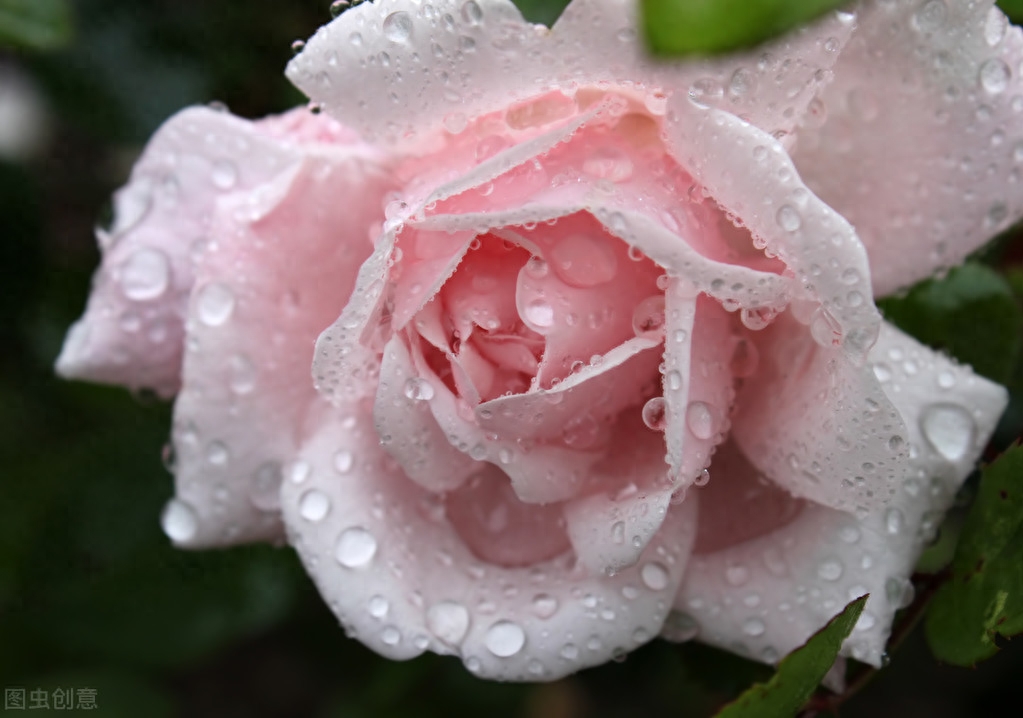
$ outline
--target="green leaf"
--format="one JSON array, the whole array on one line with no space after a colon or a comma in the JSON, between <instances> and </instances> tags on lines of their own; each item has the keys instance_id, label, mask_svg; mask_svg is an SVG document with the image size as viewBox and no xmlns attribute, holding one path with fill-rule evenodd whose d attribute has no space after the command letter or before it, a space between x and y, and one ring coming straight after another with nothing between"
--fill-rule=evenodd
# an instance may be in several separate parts
<instances>
[{"instance_id":1,"label":"green leaf","mask_svg":"<svg viewBox=\"0 0 1023 718\"><path fill-rule=\"evenodd\" d=\"M1008 17L1014 22L1018 24L1023 18L1023 0L999 0L997 4Z\"/></svg>"},{"instance_id":2,"label":"green leaf","mask_svg":"<svg viewBox=\"0 0 1023 718\"><path fill-rule=\"evenodd\" d=\"M983 471L977 498L965 523L952 566L952 579L937 592L928 611L926 626L927 639L935 656L943 661L957 665L970 666L995 654L999 648L996 641L999 637L1007 638L1023 632L1023 448L1017 444Z\"/></svg>"},{"instance_id":3,"label":"green leaf","mask_svg":"<svg viewBox=\"0 0 1023 718\"><path fill-rule=\"evenodd\" d=\"M969 263L952 270L942 279L927 280L915 286L905 297L882 299L878 304L887 319L922 342L948 353L959 361L971 365L976 372L1002 384L1008 383L1016 365L1023 341L1023 311L1007 280L992 269L976 263Z\"/></svg>"},{"instance_id":4,"label":"green leaf","mask_svg":"<svg viewBox=\"0 0 1023 718\"><path fill-rule=\"evenodd\" d=\"M834 663L843 642L852 630L864 607L869 596L865 595L847 604L844 610L813 636L801 647L786 656L778 666L777 671L767 683L759 683L752 686L735 701L718 713L718 718L779 718L793 716L808 700Z\"/></svg>"},{"instance_id":5,"label":"green leaf","mask_svg":"<svg viewBox=\"0 0 1023 718\"><path fill-rule=\"evenodd\" d=\"M550 27L562 13L570 0L513 0L525 19L531 22L544 24Z\"/></svg>"},{"instance_id":6,"label":"green leaf","mask_svg":"<svg viewBox=\"0 0 1023 718\"><path fill-rule=\"evenodd\" d=\"M0 46L10 46L41 50L51 50L65 45L70 41L73 29L71 10L66 0L0 0Z\"/></svg>"},{"instance_id":7,"label":"green leaf","mask_svg":"<svg viewBox=\"0 0 1023 718\"><path fill-rule=\"evenodd\" d=\"M641 0L641 21L650 49L657 55L670 56L727 52L750 47L804 24L833 9L845 4L848 0Z\"/></svg>"}]
</instances>

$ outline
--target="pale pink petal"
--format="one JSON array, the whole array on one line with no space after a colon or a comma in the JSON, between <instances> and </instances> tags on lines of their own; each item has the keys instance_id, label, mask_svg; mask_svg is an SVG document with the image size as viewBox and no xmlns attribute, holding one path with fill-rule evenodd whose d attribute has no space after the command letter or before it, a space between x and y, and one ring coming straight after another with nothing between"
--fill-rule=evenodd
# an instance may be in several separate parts
<instances>
[{"instance_id":1,"label":"pale pink petal","mask_svg":"<svg viewBox=\"0 0 1023 718\"><path fill-rule=\"evenodd\" d=\"M595 480L611 488L566 502L564 510L568 534L580 563L593 573L613 574L628 566L634 565L650 541L661 527L667 514L674 487L668 476L668 467L664 459L664 440L660 433L652 431L642 423L638 412L622 415L616 425L614 435L618 448L595 466ZM696 498L686 498L686 504L695 504Z\"/></svg>"},{"instance_id":2,"label":"pale pink petal","mask_svg":"<svg viewBox=\"0 0 1023 718\"><path fill-rule=\"evenodd\" d=\"M881 318L871 299L870 275L867 256L851 225L804 186L784 148L773 137L729 114L713 109L700 108L687 100L671 100L666 136L672 155L723 208L739 219L766 249L781 258L798 280L806 297L820 304L820 322L835 326L833 335L815 331L815 338L825 345L838 344L860 362L876 338Z\"/></svg>"},{"instance_id":3,"label":"pale pink petal","mask_svg":"<svg viewBox=\"0 0 1023 718\"><path fill-rule=\"evenodd\" d=\"M98 232L103 261L97 272L86 312L70 331L56 368L64 376L125 385L133 389L148 388L167 398L179 390L184 333L183 319L194 280L194 261L203 252L213 210L218 199L232 193L249 191L294 166L304 154L294 142L268 136L258 125L208 108L192 107L173 116L155 134L133 169L129 183L114 196L115 218L111 230Z\"/></svg>"},{"instance_id":4,"label":"pale pink petal","mask_svg":"<svg viewBox=\"0 0 1023 718\"><path fill-rule=\"evenodd\" d=\"M800 129L793 157L808 186L852 223L868 251L875 295L885 295L962 261L965 256L1023 215L1023 185L1020 181L1020 162L1023 157L1023 82L1019 66L1023 56L1023 36L990 1L963 2L902 0L864 4L857 30L834 68L835 80L821 92L825 122Z\"/></svg>"},{"instance_id":5,"label":"pale pink petal","mask_svg":"<svg viewBox=\"0 0 1023 718\"><path fill-rule=\"evenodd\" d=\"M429 404L439 392L447 392L446 388L417 373L403 341L395 336L385 348L380 370L381 376L374 406L374 425L383 447L398 463L407 476L425 489L436 492L449 491L459 486L473 473L479 470L478 462L452 446L430 411Z\"/></svg>"},{"instance_id":6,"label":"pale pink petal","mask_svg":"<svg viewBox=\"0 0 1023 718\"><path fill-rule=\"evenodd\" d=\"M337 150L334 157L310 158L251 193L233 195L218 202L208 233L209 245L196 266L196 289L190 302L183 373L184 385L175 405L176 496L173 511L192 511L195 526L192 531L174 531L172 512L167 532L178 545L197 547L280 537L279 495L282 467L299 446L305 412L318 399L309 374L314 338L336 316L352 289L357 269L372 248L365 240L364 226L373 221L388 180L379 169L358 157L358 147ZM333 201L342 195L351 202Z\"/></svg>"},{"instance_id":7,"label":"pale pink petal","mask_svg":"<svg viewBox=\"0 0 1023 718\"><path fill-rule=\"evenodd\" d=\"M697 629L699 639L770 663L799 645L853 598L870 592L868 605L844 647L842 654L880 666L894 613L913 597L909 577L920 551L932 539L944 513L965 477L971 472L1006 403L1006 391L922 345L886 324L869 359L885 378L881 386L907 425L902 440L913 449L903 461L909 468L888 505L857 515L807 503L800 511L769 491L756 498L758 507L771 510L775 522L783 525L761 536L742 535L744 529L699 540L704 549L718 549L693 557L675 606L678 613L668 623ZM701 519L731 510L747 490L715 485L717 473L711 464L711 490L701 495ZM721 481L732 480L744 461L722 467Z\"/></svg>"},{"instance_id":8,"label":"pale pink petal","mask_svg":"<svg viewBox=\"0 0 1023 718\"><path fill-rule=\"evenodd\" d=\"M731 360L738 337L733 320L719 305L706 297L698 299L685 289L682 281L672 280L666 292L666 337L665 341L663 391L664 436L667 449L667 462L671 465L676 488L684 489L696 481L710 464L715 448L728 434L730 413L735 395Z\"/></svg>"},{"instance_id":9,"label":"pale pink petal","mask_svg":"<svg viewBox=\"0 0 1023 718\"><path fill-rule=\"evenodd\" d=\"M758 335L756 343L760 359L757 375L740 390L733 422L733 438L756 468L793 494L836 509L851 510L878 509L889 502L907 473L907 425L868 367L855 364L837 347L824 347L813 341L807 328L786 311Z\"/></svg>"},{"instance_id":10,"label":"pale pink petal","mask_svg":"<svg viewBox=\"0 0 1023 718\"><path fill-rule=\"evenodd\" d=\"M523 568L507 567L478 560L445 516L444 505L403 476L380 447L366 406L350 405L319 416L311 424L319 429L304 445L298 457L308 468L299 482L285 481L282 491L282 506L290 537L311 576L347 631L377 652L395 659L409 658L427 650L459 656L471 672L484 677L507 680L549 680L606 660L643 644L659 631L671 599L681 579L695 532L695 509L683 506L670 510L664 526L634 566L611 577L590 574L575 564L570 553Z\"/></svg>"},{"instance_id":11,"label":"pale pink petal","mask_svg":"<svg viewBox=\"0 0 1023 718\"><path fill-rule=\"evenodd\" d=\"M435 142L443 130L458 134L470 120L553 90L608 84L627 86L639 96L647 95L652 110L662 112L665 95L694 95L756 121L768 132L787 131L798 121L851 32L853 15L837 12L810 26L755 51L711 61L657 62L648 57L636 30L636 4L625 0L576 0L551 30L524 22L515 6L506 0L442 0L423 6L409 0L386 0L353 8L315 34L288 67L288 77L313 100L368 139L400 144Z\"/></svg>"}]
</instances>

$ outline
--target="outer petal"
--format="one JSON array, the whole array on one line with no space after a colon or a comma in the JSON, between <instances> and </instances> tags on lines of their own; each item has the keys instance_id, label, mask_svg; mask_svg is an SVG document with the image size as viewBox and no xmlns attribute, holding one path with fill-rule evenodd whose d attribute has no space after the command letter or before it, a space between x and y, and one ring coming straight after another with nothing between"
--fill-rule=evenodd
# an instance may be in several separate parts
<instances>
[{"instance_id":1,"label":"outer petal","mask_svg":"<svg viewBox=\"0 0 1023 718\"><path fill-rule=\"evenodd\" d=\"M115 195L115 221L109 232L98 232L103 257L85 313L69 333L56 368L64 376L125 385L134 389L151 388L164 397L173 395L179 387L184 336L184 316L194 280L194 258L201 255L215 203L228 193L250 191L302 159L298 146L271 137L256 124L207 108L195 107L176 114L157 131L134 168L129 183Z\"/></svg>"},{"instance_id":2,"label":"outer petal","mask_svg":"<svg viewBox=\"0 0 1023 718\"><path fill-rule=\"evenodd\" d=\"M855 365L837 348L822 347L811 340L808 330L787 312L762 332L757 345L761 360L757 375L744 385L737 402L739 408L733 420L733 438L756 467L793 494L836 509L857 510L876 509L888 503L907 473L907 429L902 417L868 367Z\"/></svg>"},{"instance_id":3,"label":"outer petal","mask_svg":"<svg viewBox=\"0 0 1023 718\"><path fill-rule=\"evenodd\" d=\"M821 506L807 505L792 521L790 508L773 503L791 522L756 539L739 535L739 543L694 557L674 606L687 615L673 623L698 624L699 639L770 662L799 645L851 599L869 592L871 597L855 629L843 648L843 654L880 666L894 612L912 598L909 576L921 549L931 539L946 508L978 458L1007 401L1006 391L886 325L870 359L884 364L885 392L906 421L911 470L888 506L857 516ZM712 497L706 494L703 507L713 516ZM730 493L724 497L731 502L740 497Z\"/></svg>"},{"instance_id":4,"label":"outer petal","mask_svg":"<svg viewBox=\"0 0 1023 718\"><path fill-rule=\"evenodd\" d=\"M196 288L189 306L183 388L175 405L176 497L164 520L169 536L182 546L203 546L279 537L279 489L283 463L292 457L300 441L305 413L318 398L309 375L314 338L337 314L352 289L357 268L371 251L366 227L379 220L381 197L388 188L386 176L367 157L368 148L357 145L308 159L253 193L233 195L220 201L209 232L209 247L196 265ZM190 510L195 518L192 531L174 517Z\"/></svg>"},{"instance_id":5,"label":"outer petal","mask_svg":"<svg viewBox=\"0 0 1023 718\"><path fill-rule=\"evenodd\" d=\"M289 534L309 572L347 631L383 655L402 660L428 650L459 655L471 671L485 677L508 680L553 679L586 666L598 664L645 642L659 630L669 600L680 581L695 531L693 509L670 510L665 528L649 545L639 563L611 578L593 575L573 566L567 555L526 568L506 568L481 562L472 555L444 516L434 497L407 480L380 448L366 406L350 405L315 418L318 431L304 444L299 457L309 468L299 484L287 480L282 489L282 505Z\"/></svg>"},{"instance_id":6,"label":"outer petal","mask_svg":"<svg viewBox=\"0 0 1023 718\"><path fill-rule=\"evenodd\" d=\"M858 29L834 69L835 79L820 95L828 117L822 126L799 129L795 161L808 186L852 222L869 253L875 295L885 295L961 261L966 255L1023 214L1023 193L1019 165L1023 155L1023 84L1018 67L1023 56L1023 31L1009 23L991 0L960 2L905 0L863 2Z\"/></svg>"},{"instance_id":7,"label":"outer petal","mask_svg":"<svg viewBox=\"0 0 1023 718\"><path fill-rule=\"evenodd\" d=\"M527 24L509 0L442 0L422 6L410 0L389 0L355 7L318 32L288 67L288 77L311 98L368 138L394 143L422 142L446 128L464 128L466 121L553 89L568 89L601 83L627 84L650 92L651 107L662 108L665 94L694 92L706 100L748 117L770 132L790 129L803 112L852 29L852 16L841 12L758 51L709 62L653 62L637 39L634 3L627 0L576 0L552 29Z\"/></svg>"}]
</instances>

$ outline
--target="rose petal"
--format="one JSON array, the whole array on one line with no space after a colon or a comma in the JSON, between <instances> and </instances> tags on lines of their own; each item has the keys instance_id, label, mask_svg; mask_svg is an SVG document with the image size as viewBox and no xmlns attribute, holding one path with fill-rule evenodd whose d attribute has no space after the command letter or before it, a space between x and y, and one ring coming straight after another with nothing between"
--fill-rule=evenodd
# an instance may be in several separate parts
<instances>
[{"instance_id":1,"label":"rose petal","mask_svg":"<svg viewBox=\"0 0 1023 718\"><path fill-rule=\"evenodd\" d=\"M867 607L843 648L843 654L880 666L894 613L912 597L908 579L920 551L934 535L941 518L964 479L971 472L1008 399L1005 390L927 348L886 324L870 360L885 363L884 391L906 421L905 443L914 448L906 462L911 468L887 507L876 507L860 519L851 514L808 503L793 521L772 532L693 559L675 605L699 625L700 639L771 663L803 642L853 598L870 592ZM736 495L704 493L701 512L713 516L715 498L731 504Z\"/></svg>"},{"instance_id":2,"label":"rose petal","mask_svg":"<svg viewBox=\"0 0 1023 718\"><path fill-rule=\"evenodd\" d=\"M755 467L793 494L836 509L849 510L878 509L888 503L907 472L906 424L868 367L853 364L840 349L822 347L810 338L810 332L787 311L759 335L757 345L761 361L756 380L745 384L739 394L733 425L733 438Z\"/></svg>"},{"instance_id":3,"label":"rose petal","mask_svg":"<svg viewBox=\"0 0 1023 718\"><path fill-rule=\"evenodd\" d=\"M851 31L853 15L838 12L761 50L714 61L653 63L637 38L634 3L623 0L575 0L551 30L524 22L513 4L504 0L443 0L421 6L409 0L390 0L353 8L317 32L288 66L287 76L314 101L369 139L404 145L435 137L442 127L461 129L470 120L553 89L629 81L631 86L649 90L653 108L663 108L664 94L694 92L753 119L769 131L790 129L802 114ZM421 66L416 82L403 81L402 76ZM357 76L344 68L361 67Z\"/></svg>"},{"instance_id":4,"label":"rose petal","mask_svg":"<svg viewBox=\"0 0 1023 718\"><path fill-rule=\"evenodd\" d=\"M280 537L279 488L283 464L296 451L306 410L318 399L309 376L313 340L349 297L357 268L371 250L363 231L387 186L383 174L351 152L348 157L310 158L256 191L220 199L209 231L210 247L196 263L196 290L189 305L188 342L183 371L184 387L175 404L176 506L187 505L194 514L194 531L167 531L178 545L197 547ZM331 200L341 195L354 198L350 207ZM322 209L310 213L309 201Z\"/></svg>"},{"instance_id":5,"label":"rose petal","mask_svg":"<svg viewBox=\"0 0 1023 718\"><path fill-rule=\"evenodd\" d=\"M1023 36L989 0L974 3L903 1L865 4L855 35L835 67L835 79L820 95L828 117L822 126L800 128L794 158L808 186L854 225L869 254L875 294L885 295L953 265L1023 215L1023 185L1019 180L1023 138L1020 62L1023 57Z\"/></svg>"},{"instance_id":6,"label":"rose petal","mask_svg":"<svg viewBox=\"0 0 1023 718\"><path fill-rule=\"evenodd\" d=\"M427 490L437 492L449 491L456 488L479 469L478 463L451 445L429 409L429 404L439 391L447 390L418 375L402 339L396 336L388 342L381 365L381 378L374 406L374 425L384 448L399 465L408 477Z\"/></svg>"},{"instance_id":7,"label":"rose petal","mask_svg":"<svg viewBox=\"0 0 1023 718\"><path fill-rule=\"evenodd\" d=\"M819 302L826 319L835 325L835 337L818 336L822 344L840 343L851 356L862 361L876 337L881 318L872 301L866 252L847 221L804 187L785 149L773 137L733 116L717 110L702 109L686 101L672 99L666 138L673 155L725 210L740 218L748 230L789 266L809 296Z\"/></svg>"},{"instance_id":8,"label":"rose petal","mask_svg":"<svg viewBox=\"0 0 1023 718\"><path fill-rule=\"evenodd\" d=\"M305 152L290 139L273 138L257 124L203 107L192 107L170 118L155 134L135 166L128 184L115 195L115 221L110 230L97 233L103 256L84 315L70 331L56 367L62 376L124 385L133 389L148 388L167 398L179 390L184 333L183 318L194 281L194 259L202 254L213 208L220 197L253 189L299 162Z\"/></svg>"},{"instance_id":9,"label":"rose petal","mask_svg":"<svg viewBox=\"0 0 1023 718\"><path fill-rule=\"evenodd\" d=\"M426 650L459 655L471 671L483 677L507 680L549 680L606 660L645 642L658 631L665 615L662 606L679 584L695 531L694 507L672 508L665 521L666 530L656 536L637 564L612 578L591 575L573 566L569 555L524 568L507 568L478 561L445 518L435 496L422 491L390 463L369 426L369 407L352 405L316 418L317 432L307 441L298 457L312 468L302 483L284 482L282 506L290 537L311 576L347 631L381 654L393 658L408 658ZM354 428L348 429L345 419L354 417Z\"/></svg>"}]
</instances>

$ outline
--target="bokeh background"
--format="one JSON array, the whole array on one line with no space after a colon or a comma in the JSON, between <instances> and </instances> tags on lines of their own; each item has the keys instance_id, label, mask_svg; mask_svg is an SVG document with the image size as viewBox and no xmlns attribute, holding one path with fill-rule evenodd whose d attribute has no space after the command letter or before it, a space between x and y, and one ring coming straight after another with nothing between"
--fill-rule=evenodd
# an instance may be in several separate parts
<instances>
[{"instance_id":1,"label":"bokeh background","mask_svg":"<svg viewBox=\"0 0 1023 718\"><path fill-rule=\"evenodd\" d=\"M117 389L58 381L51 368L67 328L82 310L98 256L92 228L108 220L111 192L122 183L144 142L163 119L185 105L220 101L247 118L281 111L304 101L282 75L294 39L307 37L329 18L327 0L79 0L73 3L74 34L57 49L0 49L0 688L96 688L99 716L327 717L484 715L497 717L706 716L769 670L698 644L673 645L657 640L627 658L548 685L505 685L475 680L453 659L430 655L405 663L387 662L344 635L288 547L260 546L194 553L173 550L157 525L160 510L172 492L172 479L160 461L170 426L170 404ZM1023 639L976 670L940 666L931 658L918 626L892 654L891 664L841 706L841 716L973 716L999 713L1013 701L1023 669ZM1020 238L1010 234L981 257L999 273L1023 265ZM1014 417L1004 423L997 443L1004 447L1018 432L1021 414L1018 389ZM537 0L523 4L533 20L551 19L558 7Z\"/></svg>"}]
</instances>

